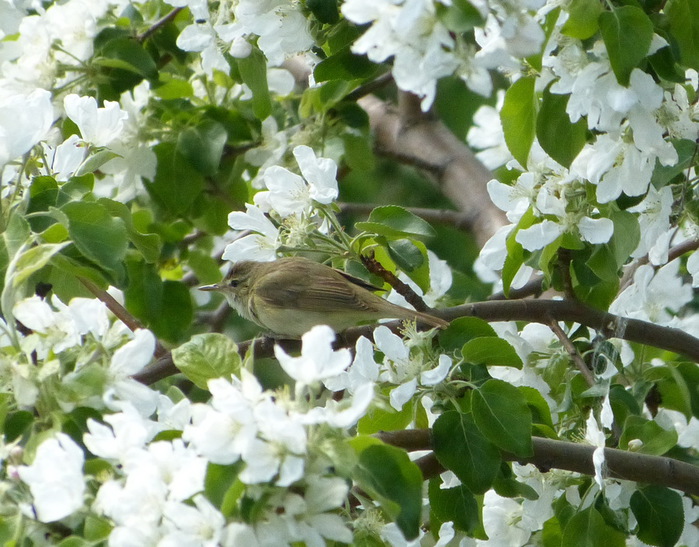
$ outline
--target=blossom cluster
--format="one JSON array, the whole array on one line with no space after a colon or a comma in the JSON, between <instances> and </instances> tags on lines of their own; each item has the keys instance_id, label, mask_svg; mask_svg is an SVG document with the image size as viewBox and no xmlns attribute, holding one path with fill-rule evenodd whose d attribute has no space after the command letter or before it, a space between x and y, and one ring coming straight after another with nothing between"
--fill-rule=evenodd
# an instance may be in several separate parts
<instances>
[{"instance_id":1,"label":"blossom cluster","mask_svg":"<svg viewBox=\"0 0 699 547\"><path fill-rule=\"evenodd\" d=\"M568 168L552 159L535 139L526 166L521 165L509 155L496 109L484 106L475 119L480 124L469 132L469 141L475 148L485 148L478 155L492 168L504 166L519 174L511 185L494 179L487 186L494 203L505 212L511 224L501 229L482 250L478 266L483 279L493 280L492 272L502 269L507 252L506 241L511 235L526 251L537 252L568 237L592 244L603 244L627 239L633 242L632 258L648 257L652 265L660 267L668 263L669 249L696 234L696 225L691 218L685 218L679 228L671 219L678 188L660 183L651 184L655 170L678 163L677 142L682 139L695 141L699 135L699 109L688 100L688 92L696 95L699 84L696 71L686 70L686 83L663 87L651 75L636 68L631 72L628 86L621 85L616 78L603 42L599 40L588 46L560 32L567 18L561 13L543 59L543 69L536 82L537 89L550 85L550 93L568 96L566 114L572 124L584 119L595 138L584 146ZM632 214L640 233L636 241L625 230L618 231L619 209L609 204L621 197L634 198L634 203L623 212ZM674 275L672 289L666 288L679 302L671 307L676 310L688 301L687 287ZM511 286L520 286L530 278L533 268L524 263ZM668 46L665 40L655 34L648 51L648 56ZM635 300L634 307L652 307L654 303ZM525 214L533 214L534 220L520 226ZM641 318L636 312L623 314ZM615 306L621 310L627 305L620 303ZM656 316L648 311L643 317ZM643 284L649 283L645 273Z\"/></svg>"}]
</instances>

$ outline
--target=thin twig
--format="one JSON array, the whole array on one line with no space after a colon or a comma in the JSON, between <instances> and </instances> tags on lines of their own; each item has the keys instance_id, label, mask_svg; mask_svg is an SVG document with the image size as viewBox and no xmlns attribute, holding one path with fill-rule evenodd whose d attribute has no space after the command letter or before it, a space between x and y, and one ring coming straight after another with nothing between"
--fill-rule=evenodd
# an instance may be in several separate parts
<instances>
[{"instance_id":1,"label":"thin twig","mask_svg":"<svg viewBox=\"0 0 699 547\"><path fill-rule=\"evenodd\" d=\"M379 276L398 292L410 304L418 311L423 312L429 311L429 309L420 296L416 294L414 290L408 285L402 281L394 274L386 269L372 256L361 255L361 260L365 267L372 273Z\"/></svg>"},{"instance_id":2,"label":"thin twig","mask_svg":"<svg viewBox=\"0 0 699 547\"><path fill-rule=\"evenodd\" d=\"M522 286L516 289L511 289L506 297L504 292L500 291L489 296L487 300L491 301L515 299L520 299L532 296L540 296L543 291L544 276L539 276L532 279Z\"/></svg>"},{"instance_id":3,"label":"thin twig","mask_svg":"<svg viewBox=\"0 0 699 547\"><path fill-rule=\"evenodd\" d=\"M98 299L104 303L111 312L133 332L139 329L145 328L141 322L129 312L113 297L106 291L88 279L83 277L78 277L79 281ZM156 341L156 347L155 354L156 358L164 357L168 352L159 341Z\"/></svg>"},{"instance_id":4,"label":"thin twig","mask_svg":"<svg viewBox=\"0 0 699 547\"><path fill-rule=\"evenodd\" d=\"M366 83L358 87L344 97L344 100L354 102L381 89L392 82L393 82L393 74L389 71Z\"/></svg>"},{"instance_id":5,"label":"thin twig","mask_svg":"<svg viewBox=\"0 0 699 547\"><path fill-rule=\"evenodd\" d=\"M556 320L551 320L548 324L549 328L552 330L568 353L574 363L585 379L588 386L592 387L596 382L595 378L592 372L588 367L570 339L559 325Z\"/></svg>"},{"instance_id":6,"label":"thin twig","mask_svg":"<svg viewBox=\"0 0 699 547\"><path fill-rule=\"evenodd\" d=\"M140 43L144 41L154 34L158 30L173 20L184 8L178 7L171 11L159 20L149 27L146 31L137 36L137 39Z\"/></svg>"},{"instance_id":7,"label":"thin twig","mask_svg":"<svg viewBox=\"0 0 699 547\"><path fill-rule=\"evenodd\" d=\"M558 252L558 266L561 276L564 295L565 293L566 298L573 300L577 300L573 287L573 283L570 270L572 259L572 252L568 249L561 248Z\"/></svg>"},{"instance_id":8,"label":"thin twig","mask_svg":"<svg viewBox=\"0 0 699 547\"><path fill-rule=\"evenodd\" d=\"M699 247L699 239L691 239L678 244L669 249L668 254L668 263L677 258L691 251L696 251ZM635 272L641 266L649 263L650 261L648 255L641 258L630 264L625 269L620 284L619 292L623 291L626 288L632 283ZM656 269L661 266L654 266Z\"/></svg>"}]
</instances>

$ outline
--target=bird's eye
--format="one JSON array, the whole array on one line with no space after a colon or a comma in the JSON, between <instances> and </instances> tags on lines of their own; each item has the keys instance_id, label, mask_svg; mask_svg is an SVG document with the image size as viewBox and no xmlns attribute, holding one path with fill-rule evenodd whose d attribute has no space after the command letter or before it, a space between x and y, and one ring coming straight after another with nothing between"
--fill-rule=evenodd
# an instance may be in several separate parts
<instances>
[{"instance_id":1,"label":"bird's eye","mask_svg":"<svg viewBox=\"0 0 699 547\"><path fill-rule=\"evenodd\" d=\"M229 281L229 286L233 288L235 288L239 285L240 281L237 279L233 279Z\"/></svg>"}]
</instances>

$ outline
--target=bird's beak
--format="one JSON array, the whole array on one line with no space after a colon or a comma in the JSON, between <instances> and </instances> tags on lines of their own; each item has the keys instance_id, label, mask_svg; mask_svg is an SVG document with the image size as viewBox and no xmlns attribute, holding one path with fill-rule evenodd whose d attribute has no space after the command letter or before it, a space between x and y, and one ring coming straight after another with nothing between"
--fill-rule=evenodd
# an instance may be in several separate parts
<instances>
[{"instance_id":1,"label":"bird's beak","mask_svg":"<svg viewBox=\"0 0 699 547\"><path fill-rule=\"evenodd\" d=\"M198 290L205 291L219 291L223 289L222 284L218 283L216 284L206 285L198 287Z\"/></svg>"}]
</instances>

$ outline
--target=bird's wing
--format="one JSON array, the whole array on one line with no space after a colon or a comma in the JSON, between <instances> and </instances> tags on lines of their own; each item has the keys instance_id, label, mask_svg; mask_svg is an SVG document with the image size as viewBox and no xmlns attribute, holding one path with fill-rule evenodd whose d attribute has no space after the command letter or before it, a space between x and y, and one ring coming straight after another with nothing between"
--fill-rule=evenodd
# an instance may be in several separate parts
<instances>
[{"instance_id":1,"label":"bird's wing","mask_svg":"<svg viewBox=\"0 0 699 547\"><path fill-rule=\"evenodd\" d=\"M255 283L255 297L260 299L267 305L276 305L280 302L284 302L286 307L297 309L321 312L354 311L375 312L375 308L371 304L371 300L377 296L356 285L348 284L337 271L331 276L329 271L316 270L312 268L303 270L301 275L292 276L288 269L282 274L279 270L271 271ZM296 277L295 282L289 283L289 277ZM319 265L322 269L326 267ZM367 299L366 294L370 295Z\"/></svg>"}]
</instances>

